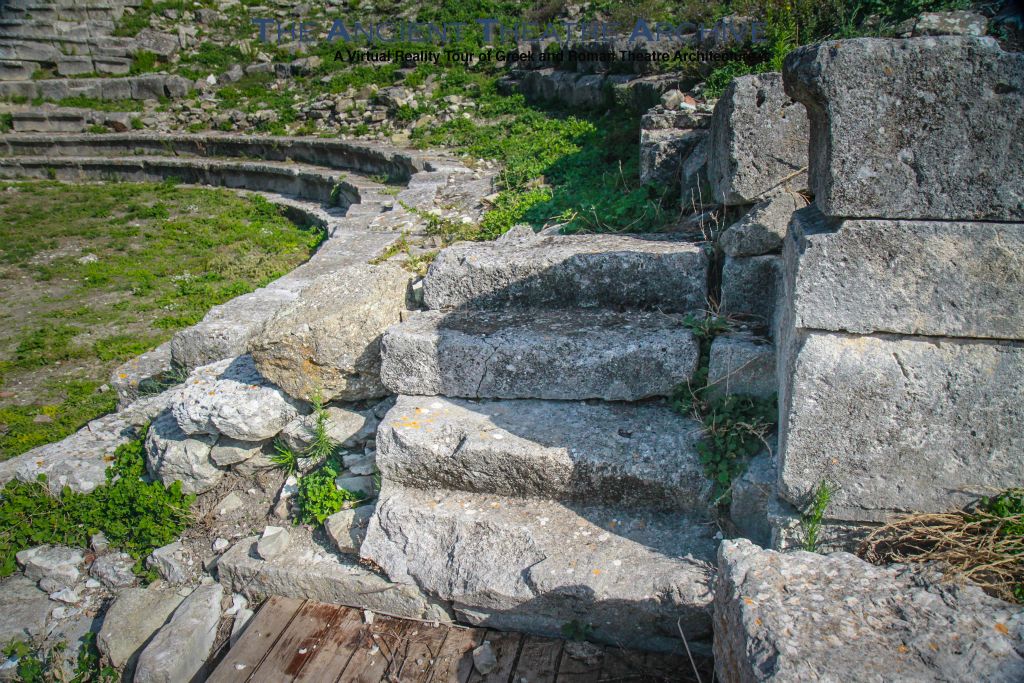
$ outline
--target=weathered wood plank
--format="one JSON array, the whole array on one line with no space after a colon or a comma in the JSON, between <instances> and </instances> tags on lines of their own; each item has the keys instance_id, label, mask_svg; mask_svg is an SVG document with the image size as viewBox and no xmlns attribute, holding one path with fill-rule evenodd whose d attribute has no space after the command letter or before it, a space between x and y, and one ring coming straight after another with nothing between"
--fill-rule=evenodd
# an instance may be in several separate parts
<instances>
[{"instance_id":1,"label":"weathered wood plank","mask_svg":"<svg viewBox=\"0 0 1024 683\"><path fill-rule=\"evenodd\" d=\"M524 640L516 667L513 673L513 680L524 679L531 682L554 681L556 677L563 645L563 641L550 639L527 635Z\"/></svg>"},{"instance_id":2,"label":"weathered wood plank","mask_svg":"<svg viewBox=\"0 0 1024 683\"><path fill-rule=\"evenodd\" d=\"M307 661L313 657L320 643L330 630L330 626L339 616L339 607L332 605L310 601L302 605L294 617L270 649L258 668L250 679L251 683L274 683L293 680Z\"/></svg>"},{"instance_id":3,"label":"weathered wood plank","mask_svg":"<svg viewBox=\"0 0 1024 683\"><path fill-rule=\"evenodd\" d=\"M427 683L430 678L434 661L440 652L449 629L446 625L436 627L422 623L411 626L406 632L404 660L397 679L402 683Z\"/></svg>"},{"instance_id":4,"label":"weathered wood plank","mask_svg":"<svg viewBox=\"0 0 1024 683\"><path fill-rule=\"evenodd\" d=\"M362 616L359 610L348 608L342 608L338 621L335 622L312 658L306 662L295 679L296 682L309 683L325 683L335 681L345 669L364 635Z\"/></svg>"},{"instance_id":5,"label":"weathered wood plank","mask_svg":"<svg viewBox=\"0 0 1024 683\"><path fill-rule=\"evenodd\" d=\"M513 633L488 630L484 636L484 641L489 641L495 654L498 664L495 670L486 675L481 673L474 668L467 683L508 683L515 666L524 637L522 633Z\"/></svg>"},{"instance_id":6,"label":"weathered wood plank","mask_svg":"<svg viewBox=\"0 0 1024 683\"><path fill-rule=\"evenodd\" d=\"M231 683L248 680L305 601L277 596L273 596L267 600L254 616L239 640L229 651L207 680L213 683Z\"/></svg>"},{"instance_id":7,"label":"weathered wood plank","mask_svg":"<svg viewBox=\"0 0 1024 683\"><path fill-rule=\"evenodd\" d=\"M563 650L556 680L557 683L592 683L599 680L605 654L602 648L593 647L593 656L577 658L570 655L571 648L568 643L563 646Z\"/></svg>"},{"instance_id":8,"label":"weathered wood plank","mask_svg":"<svg viewBox=\"0 0 1024 683\"><path fill-rule=\"evenodd\" d=\"M353 655L338 679L338 683L380 683L389 674L393 674L400 670L404 651L403 642L406 629L410 626L410 622L378 616L374 624L362 632L366 635L361 638ZM374 645L379 649L374 653Z\"/></svg>"},{"instance_id":9,"label":"weathered wood plank","mask_svg":"<svg viewBox=\"0 0 1024 683\"><path fill-rule=\"evenodd\" d=\"M467 683L473 667L472 650L482 642L485 634L485 629L473 629L450 627L434 665L430 683Z\"/></svg>"}]
</instances>

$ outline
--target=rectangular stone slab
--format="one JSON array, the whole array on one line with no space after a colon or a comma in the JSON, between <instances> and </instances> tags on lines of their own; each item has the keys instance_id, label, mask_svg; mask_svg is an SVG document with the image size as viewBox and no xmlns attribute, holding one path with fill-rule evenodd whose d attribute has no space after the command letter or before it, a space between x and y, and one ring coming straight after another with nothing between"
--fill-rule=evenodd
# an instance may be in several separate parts
<instances>
[{"instance_id":1,"label":"rectangular stone slab","mask_svg":"<svg viewBox=\"0 0 1024 683\"><path fill-rule=\"evenodd\" d=\"M891 514L901 512L941 512L960 507L986 494L1024 484L1024 343L956 339L859 336L814 332L799 336L790 347L787 392L780 405L781 496L801 507L824 479L839 485L826 513L832 520L883 521Z\"/></svg>"},{"instance_id":2,"label":"rectangular stone slab","mask_svg":"<svg viewBox=\"0 0 1024 683\"><path fill-rule=\"evenodd\" d=\"M559 308L578 307L608 307L653 308L667 312L683 312L704 310L707 297L708 258L700 246L676 240L610 235L537 236L517 230L513 234L494 242L456 244L442 251L432 264L424 283L424 301L430 309L476 308L483 309L501 309L511 304Z\"/></svg>"},{"instance_id":3,"label":"rectangular stone slab","mask_svg":"<svg viewBox=\"0 0 1024 683\"><path fill-rule=\"evenodd\" d=\"M558 311L534 310L501 312L419 312L385 332L381 344L382 359L381 379L392 393L476 398L537 398L570 400L594 398L628 401L672 394L676 387L690 379L696 370L700 348L680 315L592 310Z\"/></svg>"},{"instance_id":4,"label":"rectangular stone slab","mask_svg":"<svg viewBox=\"0 0 1024 683\"><path fill-rule=\"evenodd\" d=\"M942 36L899 40L868 38L826 42L800 48L786 56L784 71L786 92L806 106L811 121L810 168L811 190L822 213L835 217L970 220L1024 220L1024 53L1003 52L993 38Z\"/></svg>"},{"instance_id":5,"label":"rectangular stone slab","mask_svg":"<svg viewBox=\"0 0 1024 683\"><path fill-rule=\"evenodd\" d=\"M471 401L439 397L401 396L382 422L376 436L377 464L385 479L414 487L440 486L453 489L512 495L530 495L555 499L648 506L704 514L710 503L711 486L695 449L703 434L702 425L679 414L664 402L639 404L532 400Z\"/></svg>"},{"instance_id":6,"label":"rectangular stone slab","mask_svg":"<svg viewBox=\"0 0 1024 683\"><path fill-rule=\"evenodd\" d=\"M829 221L813 206L795 213L785 247L786 277L794 325L798 328L864 333L881 332L922 335L1012 339L1024 338L1024 224L972 222L865 220Z\"/></svg>"}]
</instances>

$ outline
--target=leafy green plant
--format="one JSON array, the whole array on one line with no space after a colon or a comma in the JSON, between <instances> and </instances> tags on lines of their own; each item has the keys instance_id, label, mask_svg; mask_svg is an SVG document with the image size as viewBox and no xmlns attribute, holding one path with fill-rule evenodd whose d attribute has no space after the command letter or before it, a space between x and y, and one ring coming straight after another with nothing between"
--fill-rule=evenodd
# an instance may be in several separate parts
<instances>
[{"instance_id":1,"label":"leafy green plant","mask_svg":"<svg viewBox=\"0 0 1024 683\"><path fill-rule=\"evenodd\" d=\"M574 641L582 641L590 639L593 635L594 627L590 624L575 619L562 625L561 632L566 639Z\"/></svg>"},{"instance_id":2,"label":"leafy green plant","mask_svg":"<svg viewBox=\"0 0 1024 683\"><path fill-rule=\"evenodd\" d=\"M9 112L0 113L0 133L7 133L13 129L13 114Z\"/></svg>"},{"instance_id":3,"label":"leafy green plant","mask_svg":"<svg viewBox=\"0 0 1024 683\"><path fill-rule=\"evenodd\" d=\"M297 500L300 511L299 521L311 524L322 524L326 518L341 510L346 503L357 503L365 498L360 495L337 487L335 480L342 468L335 455L316 470L301 477L298 486Z\"/></svg>"},{"instance_id":4,"label":"leafy green plant","mask_svg":"<svg viewBox=\"0 0 1024 683\"><path fill-rule=\"evenodd\" d=\"M157 70L158 66L158 58L156 54L152 52L144 50L140 50L135 52L132 58L132 62L130 68L130 74L135 75L153 72Z\"/></svg>"},{"instance_id":5,"label":"leafy green plant","mask_svg":"<svg viewBox=\"0 0 1024 683\"><path fill-rule=\"evenodd\" d=\"M704 438L697 444L696 448L706 473L716 483L716 494L723 502L728 500L728 492L733 480L744 472L749 459L765 447L768 436L775 427L776 419L776 401L741 395L727 395L707 403L703 419L705 430Z\"/></svg>"},{"instance_id":6,"label":"leafy green plant","mask_svg":"<svg viewBox=\"0 0 1024 683\"><path fill-rule=\"evenodd\" d=\"M267 457L278 467L285 471L289 476L295 473L298 469L299 460L301 456L289 447L278 438L274 443L274 452Z\"/></svg>"},{"instance_id":7,"label":"leafy green plant","mask_svg":"<svg viewBox=\"0 0 1024 683\"><path fill-rule=\"evenodd\" d=\"M182 493L180 481L166 487L160 482L145 483L144 435L118 447L113 454L113 463L107 471L105 482L89 493L77 493L66 487L56 497L50 494L41 475L39 482L10 481L0 492L0 577L10 575L16 568L15 553L43 543L86 547L92 534L103 532L113 546L131 555L136 561L134 569L141 576L153 578L154 574L143 567L143 561L154 549L170 543L180 535L190 520L190 508L196 496Z\"/></svg>"},{"instance_id":8,"label":"leafy green plant","mask_svg":"<svg viewBox=\"0 0 1024 683\"><path fill-rule=\"evenodd\" d=\"M802 519L801 524L804 536L804 551L815 552L818 546L818 538L823 518L826 511L836 490L834 485L826 481L821 481L815 491L809 507Z\"/></svg>"}]
</instances>

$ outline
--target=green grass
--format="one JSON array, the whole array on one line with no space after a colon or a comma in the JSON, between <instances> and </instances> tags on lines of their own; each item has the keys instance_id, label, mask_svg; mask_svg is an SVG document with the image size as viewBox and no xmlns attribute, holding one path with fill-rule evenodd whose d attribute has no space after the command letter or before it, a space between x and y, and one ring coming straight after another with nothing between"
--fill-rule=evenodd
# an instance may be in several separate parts
<instances>
[{"instance_id":1,"label":"green grass","mask_svg":"<svg viewBox=\"0 0 1024 683\"><path fill-rule=\"evenodd\" d=\"M136 100L104 100L83 96L74 96L60 99L56 102L61 106L66 107L84 108L98 111L115 112L139 112L143 111L143 102Z\"/></svg>"},{"instance_id":2,"label":"green grass","mask_svg":"<svg viewBox=\"0 0 1024 683\"><path fill-rule=\"evenodd\" d=\"M46 182L0 183L0 285L0 461L67 435L115 406L114 392L97 392L115 366L167 340L174 331L198 322L211 307L261 286L304 262L321 238L320 232L300 229L282 216L276 207L260 197L241 197L225 190L184 188L168 183L66 185Z\"/></svg>"}]
</instances>

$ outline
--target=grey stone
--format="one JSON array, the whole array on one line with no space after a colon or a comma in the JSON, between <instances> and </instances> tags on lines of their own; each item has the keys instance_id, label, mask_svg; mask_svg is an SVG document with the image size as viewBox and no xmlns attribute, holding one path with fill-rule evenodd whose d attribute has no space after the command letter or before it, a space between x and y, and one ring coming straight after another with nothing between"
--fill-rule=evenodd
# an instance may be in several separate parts
<instances>
[{"instance_id":1,"label":"grey stone","mask_svg":"<svg viewBox=\"0 0 1024 683\"><path fill-rule=\"evenodd\" d=\"M232 491L221 500L216 507L216 512L218 516L226 516L244 508L245 502L237 491Z\"/></svg>"},{"instance_id":2,"label":"grey stone","mask_svg":"<svg viewBox=\"0 0 1024 683\"><path fill-rule=\"evenodd\" d=\"M173 683L192 680L201 674L215 642L221 613L221 601L224 588L219 584L199 587L181 603L172 616L169 622L160 629L139 656L134 683Z\"/></svg>"},{"instance_id":3,"label":"grey stone","mask_svg":"<svg viewBox=\"0 0 1024 683\"><path fill-rule=\"evenodd\" d=\"M592 639L653 650L678 648L680 627L692 639L708 633L711 569L707 559L714 554L709 530L687 522L676 512L663 517L651 512L624 513L620 510L580 507L571 509L549 501L443 491L404 489L390 484L385 486L360 553L380 565L394 582L417 586L445 600L452 600L458 613L473 624L552 635L558 634L564 624L574 621L593 625Z\"/></svg>"},{"instance_id":4,"label":"grey stone","mask_svg":"<svg viewBox=\"0 0 1024 683\"><path fill-rule=\"evenodd\" d=\"M794 212L808 204L800 194L784 192L756 205L741 218L726 229L720 237L719 244L726 254L733 257L753 256L780 252Z\"/></svg>"},{"instance_id":5,"label":"grey stone","mask_svg":"<svg viewBox=\"0 0 1024 683\"><path fill-rule=\"evenodd\" d=\"M135 560L129 554L117 552L102 555L93 562L90 568L90 575L99 581L107 588L111 590L133 586L137 583L137 578L133 571Z\"/></svg>"},{"instance_id":6,"label":"grey stone","mask_svg":"<svg viewBox=\"0 0 1024 683\"><path fill-rule=\"evenodd\" d=\"M715 338L711 346L708 376L708 386L711 394L716 396L735 394L754 396L767 399L778 393L775 345L737 335L722 335Z\"/></svg>"},{"instance_id":7,"label":"grey stone","mask_svg":"<svg viewBox=\"0 0 1024 683\"><path fill-rule=\"evenodd\" d=\"M102 532L94 533L90 538L90 548L96 553L105 553L109 548L109 542L104 533Z\"/></svg>"},{"instance_id":8,"label":"grey stone","mask_svg":"<svg viewBox=\"0 0 1024 683\"><path fill-rule=\"evenodd\" d=\"M492 647L490 641L484 641L481 645L473 649L472 654L473 664L474 668L482 674L487 675L496 669L498 665L498 660Z\"/></svg>"},{"instance_id":9,"label":"grey stone","mask_svg":"<svg viewBox=\"0 0 1024 683\"><path fill-rule=\"evenodd\" d=\"M108 610L103 625L97 637L96 644L101 653L108 657L112 665L120 669L134 669L135 659L148 641L167 621L184 599L176 590L152 584L146 588L127 588L120 591Z\"/></svg>"},{"instance_id":10,"label":"grey stone","mask_svg":"<svg viewBox=\"0 0 1024 683\"><path fill-rule=\"evenodd\" d=\"M262 535L257 543L257 552L260 558L264 560L272 560L279 556L287 550L290 542L289 532L284 527L267 526L264 530Z\"/></svg>"},{"instance_id":11,"label":"grey stone","mask_svg":"<svg viewBox=\"0 0 1024 683\"><path fill-rule=\"evenodd\" d=\"M338 445L343 445L358 434L367 422L366 416L358 412L334 406L329 406L325 410L327 417L326 427L328 436ZM278 436L282 442L295 453L304 453L313 442L315 437L316 415L312 414L304 416L297 417L287 424Z\"/></svg>"},{"instance_id":12,"label":"grey stone","mask_svg":"<svg viewBox=\"0 0 1024 683\"><path fill-rule=\"evenodd\" d=\"M343 456L343 464L353 475L366 476L372 475L377 471L376 462L376 453L373 449L366 452L353 454L347 454Z\"/></svg>"},{"instance_id":13,"label":"grey stone","mask_svg":"<svg viewBox=\"0 0 1024 683\"><path fill-rule=\"evenodd\" d=\"M50 594L49 596L51 600L71 604L77 604L82 600L79 594L70 588L64 587L57 591Z\"/></svg>"},{"instance_id":14,"label":"grey stone","mask_svg":"<svg viewBox=\"0 0 1024 683\"><path fill-rule=\"evenodd\" d=\"M430 309L476 308L501 309L510 305L554 307L601 307L655 308L668 312L687 312L706 307L708 258L699 246L682 241L616 235L544 236L526 235L524 240L456 244L442 251L433 262L424 283L424 301Z\"/></svg>"},{"instance_id":15,"label":"grey stone","mask_svg":"<svg viewBox=\"0 0 1024 683\"><path fill-rule=\"evenodd\" d=\"M900 40L864 38L826 42L796 49L785 58L786 92L806 105L812 121L810 176L816 204L825 215L848 218L892 218L962 220L1024 220L1024 54L1003 52L991 38L932 37Z\"/></svg>"},{"instance_id":16,"label":"grey stone","mask_svg":"<svg viewBox=\"0 0 1024 683\"><path fill-rule=\"evenodd\" d=\"M1019 391L1024 381L1024 345L1019 343L937 338L869 337L812 332L794 334L784 344L784 390L780 398L780 491L783 497L801 507L825 477L839 486L829 506L829 516L839 520L882 521L895 512L941 512L964 505L992 491L1024 485L1024 409Z\"/></svg>"},{"instance_id":17,"label":"grey stone","mask_svg":"<svg viewBox=\"0 0 1024 683\"><path fill-rule=\"evenodd\" d=\"M937 35L951 35L984 36L987 32L988 19L983 15L976 12L958 10L956 11L934 12L925 12L918 16L913 31L914 36Z\"/></svg>"},{"instance_id":18,"label":"grey stone","mask_svg":"<svg viewBox=\"0 0 1024 683\"><path fill-rule=\"evenodd\" d=\"M217 467L225 468L242 463L262 453L267 441L244 441L224 436L220 436L211 450L210 459Z\"/></svg>"},{"instance_id":19,"label":"grey stone","mask_svg":"<svg viewBox=\"0 0 1024 683\"><path fill-rule=\"evenodd\" d=\"M751 459L742 475L733 481L730 493L729 516L737 531L744 537L762 546L766 546L772 541L772 527L769 517L769 505L776 495L777 470L770 452L765 451Z\"/></svg>"},{"instance_id":20,"label":"grey stone","mask_svg":"<svg viewBox=\"0 0 1024 683\"><path fill-rule=\"evenodd\" d=\"M1024 252L1024 225L1004 223L868 220L827 221L814 206L796 213L785 251L787 304L792 307L792 324L798 328L864 333L883 332L921 335L1008 339L1024 339L1024 264L1019 255Z\"/></svg>"},{"instance_id":21,"label":"grey stone","mask_svg":"<svg viewBox=\"0 0 1024 683\"><path fill-rule=\"evenodd\" d=\"M394 584L360 564L354 557L326 551L323 545L313 540L310 530L301 526L292 528L290 551L269 562L259 559L256 550L257 536L242 539L222 556L218 568L218 576L226 589L241 593L253 600L275 595L364 608L386 614L417 619L437 619L441 621L451 621L445 606L429 598L415 586Z\"/></svg>"},{"instance_id":22,"label":"grey stone","mask_svg":"<svg viewBox=\"0 0 1024 683\"><path fill-rule=\"evenodd\" d=\"M444 313L433 311L415 313L405 322L388 329L382 341L382 377L385 385L394 393L467 397L631 400L672 394L677 386L689 380L697 366L698 346L692 334L683 326L681 316L656 313L623 313L577 310L569 314L552 311L466 312Z\"/></svg>"},{"instance_id":23,"label":"grey stone","mask_svg":"<svg viewBox=\"0 0 1024 683\"><path fill-rule=\"evenodd\" d=\"M20 574L15 574L0 581L0 642L5 644L15 639L29 641L43 633L52 605L47 593L38 588L35 581Z\"/></svg>"},{"instance_id":24,"label":"grey stone","mask_svg":"<svg viewBox=\"0 0 1024 683\"><path fill-rule=\"evenodd\" d=\"M780 256L766 255L738 258L726 257L723 267L721 297L719 312L724 315L744 318L773 329L778 296L782 290L782 260Z\"/></svg>"},{"instance_id":25,"label":"grey stone","mask_svg":"<svg viewBox=\"0 0 1024 683\"><path fill-rule=\"evenodd\" d=\"M250 609L246 608L238 611L234 617L231 631L229 639L229 644L232 648L244 633L246 627L254 615L254 611Z\"/></svg>"},{"instance_id":26,"label":"grey stone","mask_svg":"<svg viewBox=\"0 0 1024 683\"><path fill-rule=\"evenodd\" d=\"M170 544L155 549L147 560L147 565L156 569L162 578L172 585L178 585L188 582L193 573L188 565L185 555L186 551L184 546L179 540Z\"/></svg>"},{"instance_id":27,"label":"grey stone","mask_svg":"<svg viewBox=\"0 0 1024 683\"><path fill-rule=\"evenodd\" d=\"M387 392L380 380L379 338L386 327L400 320L401 313L406 309L406 297L410 275L397 265L386 264L378 266L366 265L348 267L321 279L307 289L302 300L278 314L266 323L260 335L251 342L252 353L260 372L292 396L307 400L318 391L323 400L357 400L384 396Z\"/></svg>"},{"instance_id":28,"label":"grey stone","mask_svg":"<svg viewBox=\"0 0 1024 683\"><path fill-rule=\"evenodd\" d=\"M373 514L376 507L372 504L339 511L325 520L325 530L340 552L358 555L360 546L365 537L369 519Z\"/></svg>"},{"instance_id":29,"label":"grey stone","mask_svg":"<svg viewBox=\"0 0 1024 683\"><path fill-rule=\"evenodd\" d=\"M801 190L807 187L807 174L803 169L807 166L810 129L806 111L801 104L792 100L783 89L782 75L777 72L735 78L715 105L710 131L711 138L708 153L708 176L717 202L729 205L754 203L773 193Z\"/></svg>"},{"instance_id":30,"label":"grey stone","mask_svg":"<svg viewBox=\"0 0 1024 683\"><path fill-rule=\"evenodd\" d=\"M680 189L681 205L684 210L697 212L701 210L704 206L714 204L714 195L708 175L708 151L710 144L710 135L709 131L704 131L701 139L684 159L681 168L681 185Z\"/></svg>"},{"instance_id":31,"label":"grey stone","mask_svg":"<svg viewBox=\"0 0 1024 683\"><path fill-rule=\"evenodd\" d=\"M82 550L61 546L42 545L21 551L16 554L16 561L23 569L25 576L34 581L40 582L43 589L49 592L55 592L61 588L73 586L79 579L79 568L85 560Z\"/></svg>"},{"instance_id":32,"label":"grey stone","mask_svg":"<svg viewBox=\"0 0 1024 683\"><path fill-rule=\"evenodd\" d=\"M338 489L362 496L364 499L373 497L376 493L376 484L374 476L340 476L335 479L335 484Z\"/></svg>"},{"instance_id":33,"label":"grey stone","mask_svg":"<svg viewBox=\"0 0 1024 683\"><path fill-rule=\"evenodd\" d=\"M233 439L253 442L271 438L299 413L295 402L260 374L251 356L247 354L198 368L189 376L180 399L173 404L172 409L179 426L187 434L225 435Z\"/></svg>"},{"instance_id":34,"label":"grey stone","mask_svg":"<svg viewBox=\"0 0 1024 683\"><path fill-rule=\"evenodd\" d=\"M775 495L767 500L767 513L771 534L770 547L775 550L783 551L796 550L807 550L809 542L807 516L788 502ZM822 554L839 551L855 553L860 547L865 538L880 525L879 523L841 521L828 518L829 511L826 507L825 515L815 527L814 551Z\"/></svg>"},{"instance_id":35,"label":"grey stone","mask_svg":"<svg viewBox=\"0 0 1024 683\"><path fill-rule=\"evenodd\" d=\"M641 129L639 178L641 183L674 184L679 180L683 161L703 138L705 131L696 131L669 129Z\"/></svg>"},{"instance_id":36,"label":"grey stone","mask_svg":"<svg viewBox=\"0 0 1024 683\"><path fill-rule=\"evenodd\" d=\"M183 432L171 411L167 410L155 419L148 432L145 444L147 469L150 475L169 486L176 481L181 481L182 490L188 493L201 493L213 488L222 478L225 473L211 462L210 454L217 437L204 434L188 435Z\"/></svg>"},{"instance_id":37,"label":"grey stone","mask_svg":"<svg viewBox=\"0 0 1024 683\"><path fill-rule=\"evenodd\" d=\"M715 664L719 681L774 681L853 680L877 683L894 680L955 682L973 680L1011 683L1024 677L1024 609L987 596L977 586L952 584L905 566L875 567L846 552L823 556L804 552L780 553L762 550L747 540L724 541L719 550L719 577L715 599Z\"/></svg>"},{"instance_id":38,"label":"grey stone","mask_svg":"<svg viewBox=\"0 0 1024 683\"><path fill-rule=\"evenodd\" d=\"M558 401L526 400L473 402L448 398L400 396L378 431L378 465L385 480L411 487L434 486L471 491L652 508L673 509L701 513L709 506L711 486L695 449L703 434L702 426L662 404L589 403Z\"/></svg>"}]
</instances>

